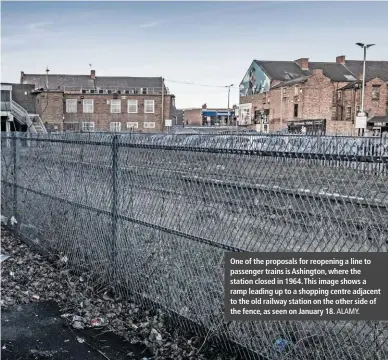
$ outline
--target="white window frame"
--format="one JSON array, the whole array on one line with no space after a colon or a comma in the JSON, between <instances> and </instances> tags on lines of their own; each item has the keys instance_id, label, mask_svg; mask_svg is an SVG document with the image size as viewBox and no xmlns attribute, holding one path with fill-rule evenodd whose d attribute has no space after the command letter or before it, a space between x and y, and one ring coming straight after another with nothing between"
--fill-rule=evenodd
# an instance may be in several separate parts
<instances>
[{"instance_id":1,"label":"white window frame","mask_svg":"<svg viewBox=\"0 0 388 360\"><path fill-rule=\"evenodd\" d=\"M134 99L130 99L128 100L127 101L127 112L130 113L138 113L138 100ZM136 108L136 110L134 111L130 111L130 106L135 106Z\"/></svg>"},{"instance_id":2,"label":"white window frame","mask_svg":"<svg viewBox=\"0 0 388 360\"><path fill-rule=\"evenodd\" d=\"M95 126L94 122L82 122L82 131L85 132L89 132L94 131L95 127Z\"/></svg>"},{"instance_id":3,"label":"white window frame","mask_svg":"<svg viewBox=\"0 0 388 360\"><path fill-rule=\"evenodd\" d=\"M92 99L83 99L83 113L94 113L94 100Z\"/></svg>"},{"instance_id":4,"label":"white window frame","mask_svg":"<svg viewBox=\"0 0 388 360\"><path fill-rule=\"evenodd\" d=\"M127 129L138 129L139 125L139 123L137 122L127 122Z\"/></svg>"},{"instance_id":5,"label":"white window frame","mask_svg":"<svg viewBox=\"0 0 388 360\"><path fill-rule=\"evenodd\" d=\"M155 129L156 127L156 126L155 122L144 122L143 127L146 129Z\"/></svg>"},{"instance_id":6,"label":"white window frame","mask_svg":"<svg viewBox=\"0 0 388 360\"><path fill-rule=\"evenodd\" d=\"M77 99L66 99L66 113L77 113Z\"/></svg>"},{"instance_id":7,"label":"white window frame","mask_svg":"<svg viewBox=\"0 0 388 360\"><path fill-rule=\"evenodd\" d=\"M121 132L121 122L111 122L110 125L110 131L113 132Z\"/></svg>"},{"instance_id":8,"label":"white window frame","mask_svg":"<svg viewBox=\"0 0 388 360\"><path fill-rule=\"evenodd\" d=\"M110 113L121 113L121 99L113 99L111 100L110 101ZM116 111L113 111L114 110Z\"/></svg>"},{"instance_id":9,"label":"white window frame","mask_svg":"<svg viewBox=\"0 0 388 360\"><path fill-rule=\"evenodd\" d=\"M146 99L144 101L144 113L155 113L155 102L154 100ZM152 105L152 111L147 111L147 102L149 106L151 103Z\"/></svg>"}]
</instances>

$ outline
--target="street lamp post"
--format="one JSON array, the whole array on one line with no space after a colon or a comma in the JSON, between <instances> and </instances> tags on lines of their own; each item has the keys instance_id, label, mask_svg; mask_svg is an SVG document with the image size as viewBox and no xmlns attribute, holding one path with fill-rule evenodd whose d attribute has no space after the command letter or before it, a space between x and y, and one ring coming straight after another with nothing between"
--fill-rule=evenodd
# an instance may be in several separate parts
<instances>
[{"instance_id":1,"label":"street lamp post","mask_svg":"<svg viewBox=\"0 0 388 360\"><path fill-rule=\"evenodd\" d=\"M228 87L228 115L227 124L229 127L230 123L230 87L234 86L234 84L232 84L225 87Z\"/></svg>"},{"instance_id":2,"label":"street lamp post","mask_svg":"<svg viewBox=\"0 0 388 360\"><path fill-rule=\"evenodd\" d=\"M365 102L365 92L366 72L366 53L368 48L375 45L376 44L374 44L355 43L359 46L364 49L363 50L364 55L363 58L363 68L362 87L361 102L361 106L360 113L357 115L360 116L365 117L364 100ZM364 133L364 128L360 129L359 128L359 132Z\"/></svg>"},{"instance_id":3,"label":"street lamp post","mask_svg":"<svg viewBox=\"0 0 388 360\"><path fill-rule=\"evenodd\" d=\"M356 45L360 46L364 51L363 66L363 70L362 89L361 110L362 113L364 113L364 105L365 91L366 73L366 52L369 47L376 45L374 44L370 44L356 43Z\"/></svg>"}]
</instances>

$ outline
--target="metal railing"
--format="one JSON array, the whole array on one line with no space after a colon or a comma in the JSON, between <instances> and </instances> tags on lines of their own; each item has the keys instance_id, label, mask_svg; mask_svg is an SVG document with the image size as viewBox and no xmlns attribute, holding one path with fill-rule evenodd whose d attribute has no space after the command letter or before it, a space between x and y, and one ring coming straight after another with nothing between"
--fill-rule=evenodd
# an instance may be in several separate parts
<instances>
[{"instance_id":1,"label":"metal railing","mask_svg":"<svg viewBox=\"0 0 388 360\"><path fill-rule=\"evenodd\" d=\"M323 321L225 322L223 318L223 261L225 251L368 252L387 251L388 229L388 175L385 171L388 160L387 153L350 155L340 149L342 138L330 139L337 152L305 152L287 136L282 137L288 144L287 152L272 148L250 150L227 145L220 139L229 138L220 134L218 143L205 135L196 136L198 143L193 143L189 134L179 136L135 134L69 134L57 133L28 138L32 145L28 149L21 146L25 138L20 134L2 138L11 141L11 147L2 144L2 215L16 217L20 236L39 245L42 250L67 256L69 264L75 269L97 275L119 289L123 288L146 304L165 309L176 323L192 327L193 331L204 331L245 359L297 360L328 359L388 359L388 325L384 322L329 322ZM275 345L280 338L290 342L290 350L284 351ZM348 138L348 142L358 142L359 138ZM274 136L261 137L269 142ZM330 161L339 163L334 167Z\"/></svg>"},{"instance_id":2,"label":"metal railing","mask_svg":"<svg viewBox=\"0 0 388 360\"><path fill-rule=\"evenodd\" d=\"M21 124L26 125L27 125L29 132L33 134L40 133L47 133L47 131L40 117L40 116L35 114L33 118L31 118L30 114L22 106L15 102L16 101L11 100L11 112Z\"/></svg>"}]
</instances>

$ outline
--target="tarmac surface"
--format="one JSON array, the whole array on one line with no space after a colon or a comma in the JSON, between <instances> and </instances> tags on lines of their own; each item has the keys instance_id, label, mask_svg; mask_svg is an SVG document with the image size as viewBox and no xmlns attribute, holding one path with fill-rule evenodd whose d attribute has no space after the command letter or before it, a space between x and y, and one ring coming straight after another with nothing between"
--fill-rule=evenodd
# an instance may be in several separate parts
<instances>
[{"instance_id":1,"label":"tarmac surface","mask_svg":"<svg viewBox=\"0 0 388 360\"><path fill-rule=\"evenodd\" d=\"M59 308L55 302L48 301L14 306L6 309L2 309L1 320L1 360L31 360L36 359L71 360L119 360L142 359L146 360L152 357L145 347L134 345L111 333L103 330L89 329L80 330L74 329L66 324L66 320L60 317Z\"/></svg>"}]
</instances>

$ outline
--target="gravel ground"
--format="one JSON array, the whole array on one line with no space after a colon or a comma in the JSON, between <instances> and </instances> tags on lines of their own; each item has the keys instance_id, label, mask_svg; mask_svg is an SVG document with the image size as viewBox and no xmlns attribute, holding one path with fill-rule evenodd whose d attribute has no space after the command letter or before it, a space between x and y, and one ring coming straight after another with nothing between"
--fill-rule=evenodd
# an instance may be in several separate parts
<instances>
[{"instance_id":1,"label":"gravel ground","mask_svg":"<svg viewBox=\"0 0 388 360\"><path fill-rule=\"evenodd\" d=\"M43 257L32 248L11 235L6 229L2 228L2 236L1 253L11 256L2 263L1 270L2 311L32 303L41 303L49 301L53 301L58 304L62 318L75 330L97 328L122 336L132 345L147 348L153 357L133 357L134 353L130 353L128 359L191 359L237 360L237 357L223 353L209 344L210 337L192 337L188 338L180 336L169 326L165 315L160 311L153 312L144 309L131 299L125 301L120 299L118 294L114 294L110 288L91 287L88 274L78 275L71 272L67 267L63 259L49 256Z\"/></svg>"}]
</instances>

